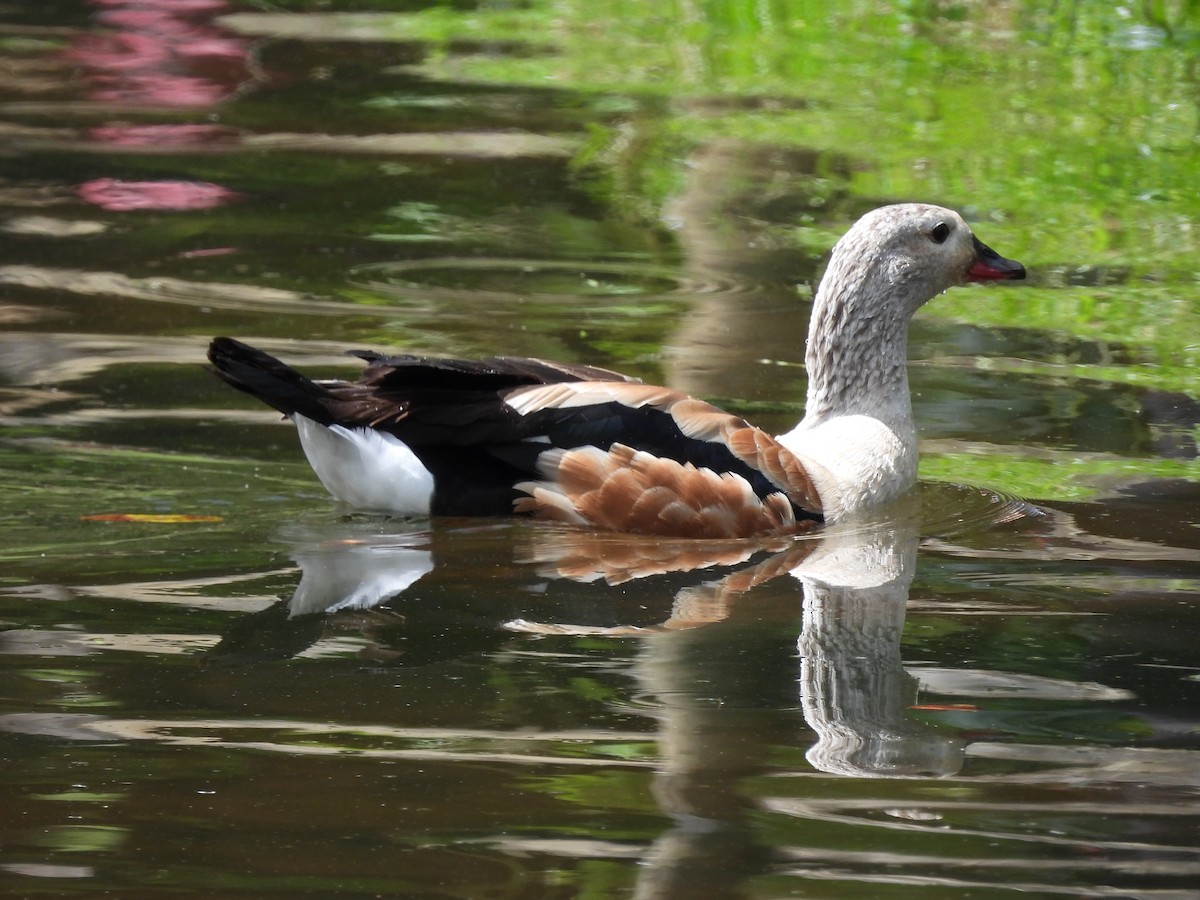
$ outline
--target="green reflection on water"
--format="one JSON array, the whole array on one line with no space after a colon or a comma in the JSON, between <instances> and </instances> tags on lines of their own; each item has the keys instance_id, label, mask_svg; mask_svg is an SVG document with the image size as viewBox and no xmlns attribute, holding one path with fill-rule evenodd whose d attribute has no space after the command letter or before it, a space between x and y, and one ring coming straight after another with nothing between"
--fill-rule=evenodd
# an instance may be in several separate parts
<instances>
[{"instance_id":1,"label":"green reflection on water","mask_svg":"<svg viewBox=\"0 0 1200 900\"><path fill-rule=\"evenodd\" d=\"M109 852L117 850L125 843L131 833L131 829L123 827L91 825L52 826L36 837L35 842L47 848L62 852Z\"/></svg>"},{"instance_id":2,"label":"green reflection on water","mask_svg":"<svg viewBox=\"0 0 1200 900\"><path fill-rule=\"evenodd\" d=\"M0 477L9 486L0 496L0 516L6 535L0 558L9 563L5 579L24 584L30 576L59 581L71 568L86 579L102 578L107 574L161 574L165 559L173 560L172 567L202 568L219 560L238 565L268 561L273 555L263 540L289 508L294 509L298 492L319 496L319 485L313 485L301 460L288 465L102 445L72 444L53 440L0 445ZM166 513L220 517L218 522L195 521L172 524L88 521L87 516ZM241 502L250 489L256 501L249 506ZM239 547L231 538L239 533L246 542Z\"/></svg>"}]
</instances>

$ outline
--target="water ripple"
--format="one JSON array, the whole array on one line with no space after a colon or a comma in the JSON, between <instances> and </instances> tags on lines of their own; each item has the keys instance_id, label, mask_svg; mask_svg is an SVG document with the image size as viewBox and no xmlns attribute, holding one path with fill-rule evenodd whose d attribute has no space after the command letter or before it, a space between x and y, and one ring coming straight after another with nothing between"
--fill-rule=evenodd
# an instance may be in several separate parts
<instances>
[{"instance_id":1,"label":"water ripple","mask_svg":"<svg viewBox=\"0 0 1200 900\"><path fill-rule=\"evenodd\" d=\"M492 303L510 303L533 299L560 299L567 297L618 299L636 297L642 300L655 298L672 299L692 295L738 294L759 289L756 285L742 284L717 274L689 270L686 274L671 266L635 261L616 261L443 257L362 265L351 272L358 284L384 296L431 300L471 298Z\"/></svg>"}]
</instances>

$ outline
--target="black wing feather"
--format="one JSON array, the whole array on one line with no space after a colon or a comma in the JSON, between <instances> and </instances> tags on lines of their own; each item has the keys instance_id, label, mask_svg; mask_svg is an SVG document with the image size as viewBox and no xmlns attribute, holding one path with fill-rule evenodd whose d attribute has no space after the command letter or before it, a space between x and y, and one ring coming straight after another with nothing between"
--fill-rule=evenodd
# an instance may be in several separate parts
<instances>
[{"instance_id":1,"label":"black wing feather","mask_svg":"<svg viewBox=\"0 0 1200 900\"><path fill-rule=\"evenodd\" d=\"M332 397L326 389L268 354L234 339L219 337L211 342L208 353L212 371L229 385L266 403L285 415L297 413L325 425L334 424L336 420L327 406Z\"/></svg>"}]
</instances>

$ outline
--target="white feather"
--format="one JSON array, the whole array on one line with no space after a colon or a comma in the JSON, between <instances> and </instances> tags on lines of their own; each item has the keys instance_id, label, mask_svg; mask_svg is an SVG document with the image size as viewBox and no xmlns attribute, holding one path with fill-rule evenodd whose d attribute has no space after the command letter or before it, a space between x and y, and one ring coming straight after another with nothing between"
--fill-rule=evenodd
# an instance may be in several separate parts
<instances>
[{"instance_id":1,"label":"white feather","mask_svg":"<svg viewBox=\"0 0 1200 900\"><path fill-rule=\"evenodd\" d=\"M336 425L326 427L297 413L292 417L297 427L302 446L310 464L325 487L335 498L357 509L384 511L408 515L430 515L434 488L434 477L408 446L392 435L368 428L348 428Z\"/></svg>"}]
</instances>

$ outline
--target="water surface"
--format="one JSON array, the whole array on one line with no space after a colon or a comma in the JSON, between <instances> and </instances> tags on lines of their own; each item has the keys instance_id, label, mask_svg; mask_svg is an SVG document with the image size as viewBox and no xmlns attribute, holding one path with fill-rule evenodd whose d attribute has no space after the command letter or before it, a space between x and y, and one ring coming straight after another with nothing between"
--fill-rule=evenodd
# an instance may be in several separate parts
<instances>
[{"instance_id":1,"label":"water surface","mask_svg":"<svg viewBox=\"0 0 1200 900\"><path fill-rule=\"evenodd\" d=\"M60 0L1 11L0 164L0 522L0 753L0 891L10 896L786 897L1192 896L1200 883L1197 606L1200 595L1200 289L1196 277L1196 20L1182 4L1088 10L1054 4L637 4L319 4ZM890 200L930 200L963 209L984 241L1030 268L1027 284L954 289L920 313L911 333L911 377L923 451L920 495L863 526L784 543L699 545L583 534L521 522L411 521L346 515L331 504L304 462L291 427L201 369L207 339L231 333L319 374L352 374L354 346L446 354L528 354L617 368L706 397L778 431L802 415L807 304L829 246L860 212Z\"/></svg>"}]
</instances>

